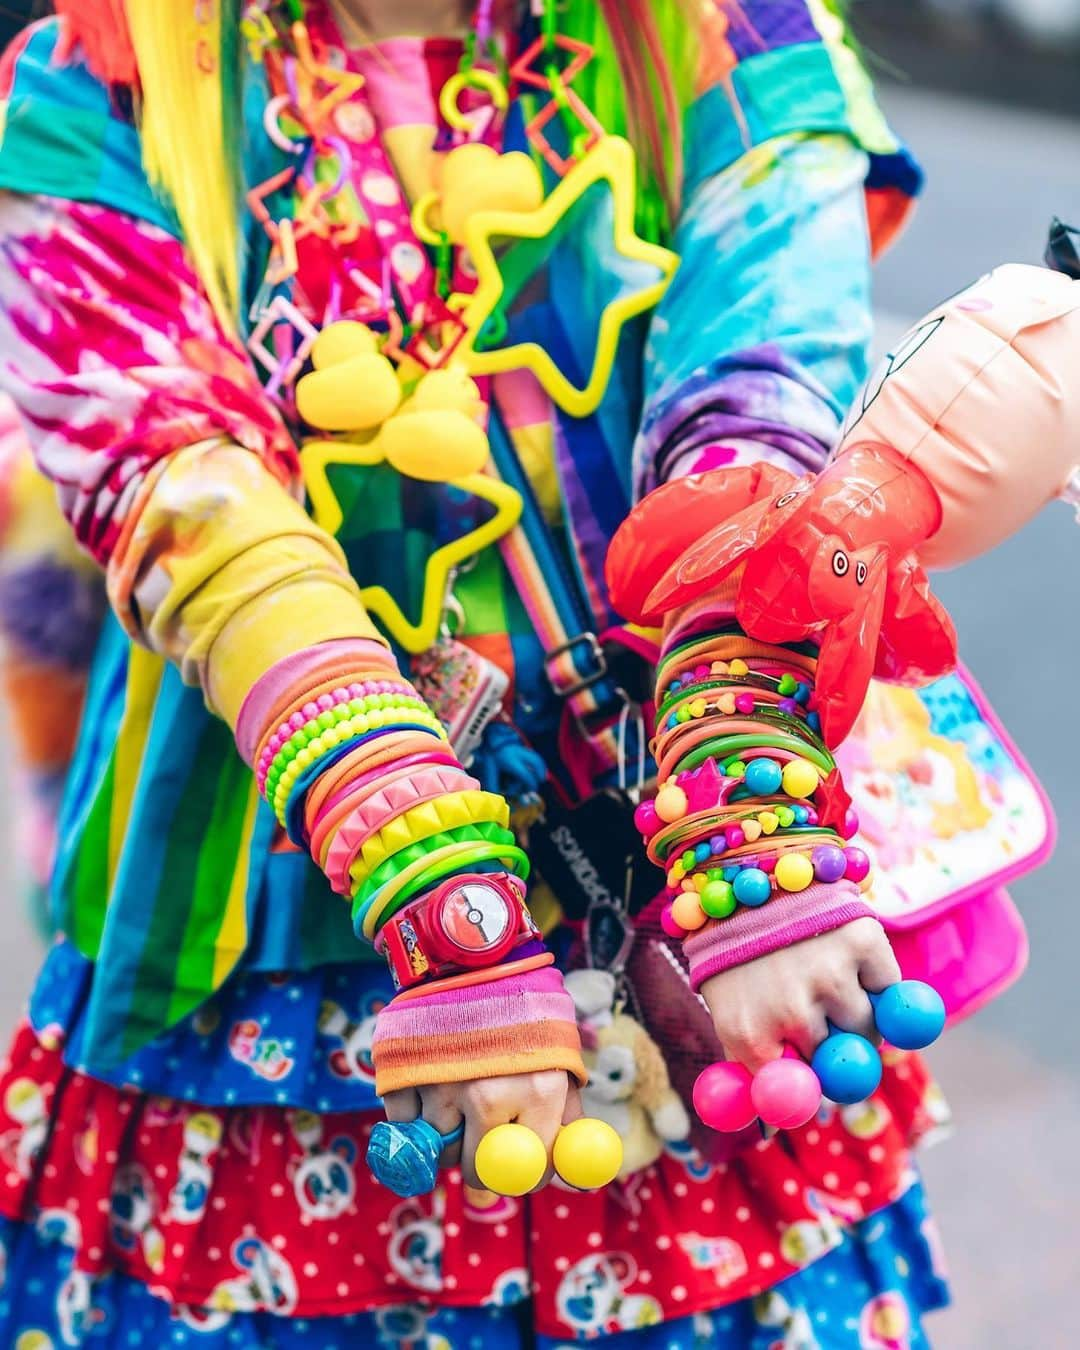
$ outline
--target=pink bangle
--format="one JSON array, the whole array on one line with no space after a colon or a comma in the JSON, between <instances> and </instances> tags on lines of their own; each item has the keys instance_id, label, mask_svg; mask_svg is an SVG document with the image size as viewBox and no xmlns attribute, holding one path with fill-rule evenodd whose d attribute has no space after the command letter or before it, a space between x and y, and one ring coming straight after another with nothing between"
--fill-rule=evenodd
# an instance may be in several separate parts
<instances>
[{"instance_id":1,"label":"pink bangle","mask_svg":"<svg viewBox=\"0 0 1080 1350\"><path fill-rule=\"evenodd\" d=\"M423 769L395 764L363 776L366 781L353 785L339 793L335 805L326 804L320 811L311 830L309 847L312 857L322 866L325 861L322 857L323 849L335 829L348 817L362 806L366 809L386 789L404 779L406 784L422 781L427 770L445 776L445 781L451 781L458 774L458 788L479 787L478 783L466 774L459 764L453 763L445 765L426 763Z\"/></svg>"},{"instance_id":2,"label":"pink bangle","mask_svg":"<svg viewBox=\"0 0 1080 1350\"><path fill-rule=\"evenodd\" d=\"M330 844L323 870L335 892L346 896L351 895L353 887L349 872L354 860L366 840L391 818L415 806L463 789L461 778L464 771L459 768L432 767L388 785L384 793L355 809L342 823ZM479 788L479 784L465 776L469 786Z\"/></svg>"}]
</instances>

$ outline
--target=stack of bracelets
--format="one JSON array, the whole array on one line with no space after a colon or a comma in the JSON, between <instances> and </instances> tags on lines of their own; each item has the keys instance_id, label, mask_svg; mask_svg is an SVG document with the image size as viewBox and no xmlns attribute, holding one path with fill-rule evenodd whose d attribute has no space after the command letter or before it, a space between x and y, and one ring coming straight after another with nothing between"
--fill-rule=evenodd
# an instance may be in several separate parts
<instances>
[{"instance_id":1,"label":"stack of bracelets","mask_svg":"<svg viewBox=\"0 0 1080 1350\"><path fill-rule=\"evenodd\" d=\"M355 932L372 943L390 918L451 874L497 868L524 881L529 863L509 827L509 809L503 797L481 790L480 784L465 771L450 748L445 729L414 688L396 669L373 658L369 669L354 673L326 672L322 681L282 701L265 723L254 759L258 787L293 842L308 849L337 892L351 899Z\"/></svg>"},{"instance_id":2,"label":"stack of bracelets","mask_svg":"<svg viewBox=\"0 0 1080 1350\"><path fill-rule=\"evenodd\" d=\"M684 938L711 920L723 921L743 906L760 907L778 892L799 892L816 882L865 881L870 865L865 852L846 843L857 832L858 820L849 808L840 826L824 819L812 800L824 782L835 778L837 766L821 738L813 703L814 655L808 650L763 647L736 633L711 633L684 640L664 654L657 676L657 729L654 750L660 786L656 798L639 805L634 818L652 860L666 872L668 900L661 922L670 936Z\"/></svg>"}]
</instances>

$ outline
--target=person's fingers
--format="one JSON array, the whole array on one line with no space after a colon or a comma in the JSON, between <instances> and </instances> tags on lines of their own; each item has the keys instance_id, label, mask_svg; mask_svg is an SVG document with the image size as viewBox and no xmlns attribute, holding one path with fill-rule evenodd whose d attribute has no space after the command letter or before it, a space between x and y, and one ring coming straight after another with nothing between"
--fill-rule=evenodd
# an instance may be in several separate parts
<instances>
[{"instance_id":1,"label":"person's fingers","mask_svg":"<svg viewBox=\"0 0 1080 1350\"><path fill-rule=\"evenodd\" d=\"M728 1035L726 1039L722 1038L725 1056L742 1064L752 1075L766 1064L780 1057L783 1051L782 1037L778 1028L763 1023Z\"/></svg>"},{"instance_id":2,"label":"person's fingers","mask_svg":"<svg viewBox=\"0 0 1080 1350\"><path fill-rule=\"evenodd\" d=\"M445 1084L420 1089L420 1096L423 1118L442 1135L450 1134L462 1123L462 1112L458 1103L460 1084ZM447 1167L456 1165L461 1155L461 1140L459 1139L443 1149L441 1156L441 1165Z\"/></svg>"},{"instance_id":3,"label":"person's fingers","mask_svg":"<svg viewBox=\"0 0 1080 1350\"><path fill-rule=\"evenodd\" d=\"M853 978L836 986L824 996L823 1001L826 1016L837 1030L858 1033L875 1044L880 1042L873 1015L873 1009L865 990Z\"/></svg>"},{"instance_id":4,"label":"person's fingers","mask_svg":"<svg viewBox=\"0 0 1080 1350\"><path fill-rule=\"evenodd\" d=\"M891 945L882 932L881 940L868 943L860 958L858 970L859 981L864 989L873 993L878 993L901 980L902 974Z\"/></svg>"},{"instance_id":5,"label":"person's fingers","mask_svg":"<svg viewBox=\"0 0 1080 1350\"><path fill-rule=\"evenodd\" d=\"M517 1114L518 1099L502 1079L481 1080L471 1085L462 1102L465 1118L465 1129L461 1160L462 1174L467 1185L480 1189L484 1188L475 1168L475 1155L481 1139L490 1130L501 1124L510 1122Z\"/></svg>"},{"instance_id":6,"label":"person's fingers","mask_svg":"<svg viewBox=\"0 0 1080 1350\"><path fill-rule=\"evenodd\" d=\"M805 1005L792 1011L784 1021L783 1039L795 1048L804 1059L809 1061L820 1043L828 1034L828 1027L824 1011L819 1005L808 1000Z\"/></svg>"},{"instance_id":7,"label":"person's fingers","mask_svg":"<svg viewBox=\"0 0 1080 1350\"><path fill-rule=\"evenodd\" d=\"M418 1117L421 1111L420 1096L416 1089L408 1088L386 1094L383 1099L383 1104L386 1116L389 1121L397 1123L410 1121Z\"/></svg>"},{"instance_id":8,"label":"person's fingers","mask_svg":"<svg viewBox=\"0 0 1080 1350\"><path fill-rule=\"evenodd\" d=\"M585 1115L582 1103L580 1088L574 1080L568 1078L568 1088L562 1118L562 1125L569 1124Z\"/></svg>"},{"instance_id":9,"label":"person's fingers","mask_svg":"<svg viewBox=\"0 0 1080 1350\"><path fill-rule=\"evenodd\" d=\"M556 1136L563 1124L570 1077L563 1071L533 1074L531 1082L523 1097L516 1118L517 1123L533 1130L541 1138L548 1160L548 1164L543 1177L536 1189L542 1189L550 1180L553 1174L552 1153Z\"/></svg>"}]
</instances>

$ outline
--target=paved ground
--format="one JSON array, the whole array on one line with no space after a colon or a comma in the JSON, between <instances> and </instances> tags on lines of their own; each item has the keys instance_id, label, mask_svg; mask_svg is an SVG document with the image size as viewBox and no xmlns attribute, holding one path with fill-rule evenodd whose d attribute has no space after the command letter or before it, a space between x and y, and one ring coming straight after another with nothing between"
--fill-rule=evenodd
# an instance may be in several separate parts
<instances>
[{"instance_id":1,"label":"paved ground","mask_svg":"<svg viewBox=\"0 0 1080 1350\"><path fill-rule=\"evenodd\" d=\"M934 1058L957 1115L957 1135L927 1155L925 1167L954 1270L957 1307L934 1321L933 1344L942 1350L1074 1350L1080 1340L1072 1315L1080 1289L1080 1239L1074 1226L1080 1203L1076 1142L1080 1137L1080 1053L1075 952L1080 944L1080 834L1072 825L1080 810L1080 732L1069 712L1080 661L1080 537L1065 507L1055 507L1017 539L959 575L941 578L939 589L958 621L965 656L1053 796L1062 822L1062 841L1051 865L1014 889L1031 928L1032 963L1025 981L971 1023L951 1033ZM882 266L877 292L885 336L998 261L1038 259L1052 213L1080 222L1079 128L1076 124L903 90L887 91L887 104L901 132L919 149L930 175L929 197L909 237ZM13 905L0 929L0 1026L12 1023L38 961L34 938ZM10 878L9 841L0 835L0 877Z\"/></svg>"}]
</instances>

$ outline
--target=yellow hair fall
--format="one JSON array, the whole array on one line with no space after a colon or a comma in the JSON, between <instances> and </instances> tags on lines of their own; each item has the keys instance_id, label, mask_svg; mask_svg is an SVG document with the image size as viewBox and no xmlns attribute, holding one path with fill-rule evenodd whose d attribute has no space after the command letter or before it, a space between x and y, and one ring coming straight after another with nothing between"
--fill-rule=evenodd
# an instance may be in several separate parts
<instances>
[{"instance_id":1,"label":"yellow hair fall","mask_svg":"<svg viewBox=\"0 0 1080 1350\"><path fill-rule=\"evenodd\" d=\"M228 0L125 0L125 10L139 76L139 116L144 165L151 183L171 202L190 254L219 317L232 330L238 313L240 284L239 173L240 130L236 104L239 75L235 5Z\"/></svg>"}]
</instances>

